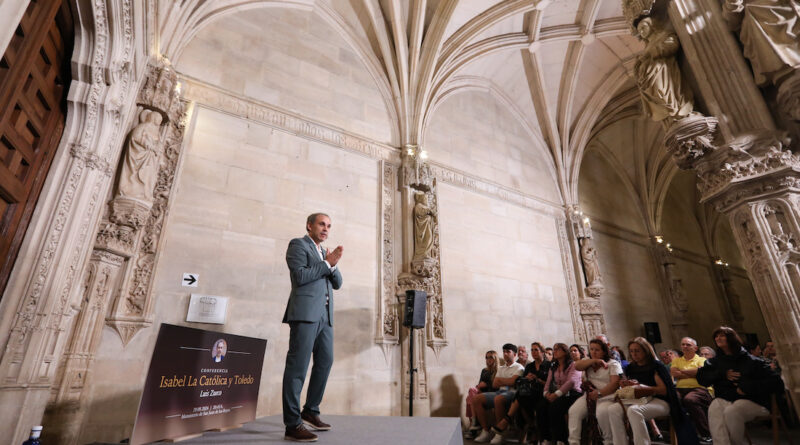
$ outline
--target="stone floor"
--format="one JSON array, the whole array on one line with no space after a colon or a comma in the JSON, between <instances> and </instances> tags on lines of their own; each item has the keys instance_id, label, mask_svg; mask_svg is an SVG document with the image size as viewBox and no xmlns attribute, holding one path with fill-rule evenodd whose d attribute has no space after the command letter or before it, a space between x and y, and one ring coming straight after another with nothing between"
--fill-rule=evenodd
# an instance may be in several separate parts
<instances>
[{"instance_id":1,"label":"stone floor","mask_svg":"<svg viewBox=\"0 0 800 445\"><path fill-rule=\"evenodd\" d=\"M752 445L773 445L772 430L766 423L762 426L758 426L751 428L748 432L751 439ZM790 443L795 444L800 444L800 428L795 427L789 430L789 435L790 441L787 441L787 438L783 431L780 432L780 444L786 444ZM661 441L653 441L652 444L659 444L670 445L669 437L665 435L665 440ZM474 441L469 439L464 439L464 445L478 444ZM505 443L509 444L518 443L511 440L506 440ZM661 431L668 431L667 427Z\"/></svg>"}]
</instances>

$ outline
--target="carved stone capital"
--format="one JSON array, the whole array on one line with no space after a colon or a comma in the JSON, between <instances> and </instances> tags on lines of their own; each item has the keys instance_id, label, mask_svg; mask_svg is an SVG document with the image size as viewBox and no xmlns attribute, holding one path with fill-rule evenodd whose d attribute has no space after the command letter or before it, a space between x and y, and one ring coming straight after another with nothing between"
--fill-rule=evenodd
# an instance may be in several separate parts
<instances>
[{"instance_id":1,"label":"carved stone capital","mask_svg":"<svg viewBox=\"0 0 800 445\"><path fill-rule=\"evenodd\" d=\"M437 264L436 260L428 257L418 258L412 260L411 265L412 272L417 275L424 277L431 277L435 271Z\"/></svg>"},{"instance_id":2,"label":"carved stone capital","mask_svg":"<svg viewBox=\"0 0 800 445\"><path fill-rule=\"evenodd\" d=\"M757 135L746 135L738 138L730 143L720 147L706 160L696 167L699 179L698 185L703 201L714 200L717 207L721 211L742 200L788 187L796 187L800 169L800 158L787 148L788 140L778 135L769 133Z\"/></svg>"},{"instance_id":3,"label":"carved stone capital","mask_svg":"<svg viewBox=\"0 0 800 445\"><path fill-rule=\"evenodd\" d=\"M95 248L99 250L103 250L117 254L127 258L134 254L138 232L134 228L107 221L102 221L97 234Z\"/></svg>"},{"instance_id":4,"label":"carved stone capital","mask_svg":"<svg viewBox=\"0 0 800 445\"><path fill-rule=\"evenodd\" d=\"M111 222L137 230L142 227L146 223L149 216L152 204L144 201L126 197L118 196L109 203L110 210L109 219Z\"/></svg>"},{"instance_id":5,"label":"carved stone capital","mask_svg":"<svg viewBox=\"0 0 800 445\"><path fill-rule=\"evenodd\" d=\"M665 145L680 169L689 169L694 167L695 163L708 154L714 151L715 147L713 141L716 134L718 122L716 118L693 114L675 122L670 126L665 135Z\"/></svg>"}]
</instances>

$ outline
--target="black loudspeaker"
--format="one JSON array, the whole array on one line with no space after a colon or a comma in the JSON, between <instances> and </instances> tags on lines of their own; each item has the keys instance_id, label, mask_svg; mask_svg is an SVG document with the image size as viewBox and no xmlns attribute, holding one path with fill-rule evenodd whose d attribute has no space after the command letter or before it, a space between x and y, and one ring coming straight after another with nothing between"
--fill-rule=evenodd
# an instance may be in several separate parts
<instances>
[{"instance_id":1,"label":"black loudspeaker","mask_svg":"<svg viewBox=\"0 0 800 445\"><path fill-rule=\"evenodd\" d=\"M645 337L650 343L654 345L662 342L659 325L657 322L644 322Z\"/></svg>"},{"instance_id":2,"label":"black loudspeaker","mask_svg":"<svg viewBox=\"0 0 800 445\"><path fill-rule=\"evenodd\" d=\"M406 295L405 313L403 325L407 327L420 328L425 328L426 306L427 295L425 291L407 290Z\"/></svg>"}]
</instances>

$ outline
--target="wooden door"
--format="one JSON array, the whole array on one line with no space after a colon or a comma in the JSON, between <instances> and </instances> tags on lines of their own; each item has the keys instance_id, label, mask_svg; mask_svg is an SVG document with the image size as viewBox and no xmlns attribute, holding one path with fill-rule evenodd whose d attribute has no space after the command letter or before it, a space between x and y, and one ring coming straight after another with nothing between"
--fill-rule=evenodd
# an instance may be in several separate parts
<instances>
[{"instance_id":1,"label":"wooden door","mask_svg":"<svg viewBox=\"0 0 800 445\"><path fill-rule=\"evenodd\" d=\"M0 296L2 295L48 171L61 137L66 117L65 99L69 78L69 60L74 32L69 7L65 2L57 0L32 0L20 22L0 62Z\"/></svg>"}]
</instances>

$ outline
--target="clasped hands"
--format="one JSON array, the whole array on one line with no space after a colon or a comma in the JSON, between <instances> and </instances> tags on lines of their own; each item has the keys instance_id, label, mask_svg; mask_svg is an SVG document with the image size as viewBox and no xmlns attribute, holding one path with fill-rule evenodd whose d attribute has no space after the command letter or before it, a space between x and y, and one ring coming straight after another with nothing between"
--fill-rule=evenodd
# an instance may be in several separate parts
<instances>
[{"instance_id":1,"label":"clasped hands","mask_svg":"<svg viewBox=\"0 0 800 445\"><path fill-rule=\"evenodd\" d=\"M726 371L726 378L730 381L734 382L735 385L736 383L737 388L736 390L738 394L742 395L746 395L745 394L739 386L738 388L738 381L741 376L741 373L730 369Z\"/></svg>"},{"instance_id":2,"label":"clasped hands","mask_svg":"<svg viewBox=\"0 0 800 445\"><path fill-rule=\"evenodd\" d=\"M331 267L337 266L336 265L341 258L343 253L343 246L339 245L333 250L328 252L324 259L330 264Z\"/></svg>"}]
</instances>

